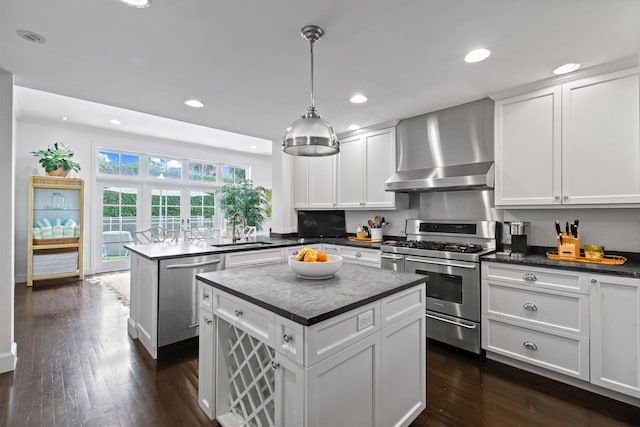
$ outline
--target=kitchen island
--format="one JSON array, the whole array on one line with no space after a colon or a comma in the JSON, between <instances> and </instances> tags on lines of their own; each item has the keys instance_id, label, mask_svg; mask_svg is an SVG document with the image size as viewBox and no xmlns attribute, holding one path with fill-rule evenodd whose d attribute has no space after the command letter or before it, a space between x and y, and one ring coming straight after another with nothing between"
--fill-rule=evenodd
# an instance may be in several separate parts
<instances>
[{"instance_id":1,"label":"kitchen island","mask_svg":"<svg viewBox=\"0 0 640 427\"><path fill-rule=\"evenodd\" d=\"M345 264L333 278L322 280L299 279L285 262L267 265L198 274L200 311L199 403L204 411L223 425L408 425L426 406L425 276Z\"/></svg>"}]
</instances>

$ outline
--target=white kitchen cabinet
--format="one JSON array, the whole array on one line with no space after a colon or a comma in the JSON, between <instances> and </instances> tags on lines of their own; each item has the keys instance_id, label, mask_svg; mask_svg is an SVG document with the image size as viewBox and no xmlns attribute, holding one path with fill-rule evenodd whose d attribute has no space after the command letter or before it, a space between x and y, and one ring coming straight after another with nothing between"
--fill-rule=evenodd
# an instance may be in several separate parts
<instances>
[{"instance_id":1,"label":"white kitchen cabinet","mask_svg":"<svg viewBox=\"0 0 640 427\"><path fill-rule=\"evenodd\" d=\"M395 149L396 129L395 127L365 133L357 136L347 138L341 141L341 151L338 156L337 171L337 180L338 184L337 195L337 207L343 209L366 208L395 208L395 193L384 191L384 183L395 171Z\"/></svg>"},{"instance_id":2,"label":"white kitchen cabinet","mask_svg":"<svg viewBox=\"0 0 640 427\"><path fill-rule=\"evenodd\" d=\"M304 209L331 209L336 207L336 156L316 157L308 157L296 156L294 159L294 207Z\"/></svg>"},{"instance_id":3,"label":"white kitchen cabinet","mask_svg":"<svg viewBox=\"0 0 640 427\"><path fill-rule=\"evenodd\" d=\"M593 274L553 268L542 268L500 263L482 262L482 341L488 357L526 369L537 367L562 374L553 377L621 400L619 393L640 399L640 279L603 274ZM584 381L572 382L565 379L573 377Z\"/></svg>"},{"instance_id":4,"label":"white kitchen cabinet","mask_svg":"<svg viewBox=\"0 0 640 427\"><path fill-rule=\"evenodd\" d=\"M128 321L128 334L133 339L138 339L144 347L155 360L157 356L158 316L158 261L148 259L134 252L131 252L130 305L130 309Z\"/></svg>"},{"instance_id":5,"label":"white kitchen cabinet","mask_svg":"<svg viewBox=\"0 0 640 427\"><path fill-rule=\"evenodd\" d=\"M235 252L225 255L225 269L252 265L274 263L281 262L283 258L283 248L274 248L272 249L263 249L251 251Z\"/></svg>"},{"instance_id":6,"label":"white kitchen cabinet","mask_svg":"<svg viewBox=\"0 0 640 427\"><path fill-rule=\"evenodd\" d=\"M530 93L497 101L495 108L495 134L496 178L495 201L497 206L583 205L606 204L611 205L640 203L640 77L638 67L603 75L579 79Z\"/></svg>"},{"instance_id":7,"label":"white kitchen cabinet","mask_svg":"<svg viewBox=\"0 0 640 427\"><path fill-rule=\"evenodd\" d=\"M211 310L212 290L209 285L199 284L199 297L200 301L199 310L199 349L198 372L198 401L201 408L211 419L215 416L215 394L214 390L215 382L215 340L215 319Z\"/></svg>"},{"instance_id":8,"label":"white kitchen cabinet","mask_svg":"<svg viewBox=\"0 0 640 427\"><path fill-rule=\"evenodd\" d=\"M305 374L305 370L303 366L277 353L272 366L275 373L274 412L274 426L286 426L297 427L305 425L304 420Z\"/></svg>"},{"instance_id":9,"label":"white kitchen cabinet","mask_svg":"<svg viewBox=\"0 0 640 427\"><path fill-rule=\"evenodd\" d=\"M628 278L605 275L590 275L592 286L590 303L591 337L591 382L596 385L638 398L640 398L640 279Z\"/></svg>"},{"instance_id":10,"label":"white kitchen cabinet","mask_svg":"<svg viewBox=\"0 0 640 427\"><path fill-rule=\"evenodd\" d=\"M317 251L321 250L322 246L321 244L313 244L311 245L303 245L292 247L288 247L284 248L285 253L284 254L284 260L288 260L289 256L293 255L297 255L300 250L306 247L313 249Z\"/></svg>"},{"instance_id":11,"label":"white kitchen cabinet","mask_svg":"<svg viewBox=\"0 0 640 427\"><path fill-rule=\"evenodd\" d=\"M328 254L335 254L343 257L343 262L347 263L379 268L381 267L381 255L380 250L337 245L329 244L323 244L323 250Z\"/></svg>"},{"instance_id":12,"label":"white kitchen cabinet","mask_svg":"<svg viewBox=\"0 0 640 427\"><path fill-rule=\"evenodd\" d=\"M377 424L380 397L379 392L381 386L378 382L380 367L380 335L372 334L332 356L319 362L307 370L307 413L308 425L319 426L372 426Z\"/></svg>"}]
</instances>

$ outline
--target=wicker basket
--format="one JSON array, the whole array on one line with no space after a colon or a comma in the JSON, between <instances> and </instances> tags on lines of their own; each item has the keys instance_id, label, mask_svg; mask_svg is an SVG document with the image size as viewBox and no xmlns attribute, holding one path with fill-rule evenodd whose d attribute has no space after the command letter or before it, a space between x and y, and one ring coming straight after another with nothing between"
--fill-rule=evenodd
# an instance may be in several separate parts
<instances>
[{"instance_id":1,"label":"wicker basket","mask_svg":"<svg viewBox=\"0 0 640 427\"><path fill-rule=\"evenodd\" d=\"M48 245L67 244L78 243L79 241L79 237L69 237L65 238L59 238L37 239L33 239L33 245Z\"/></svg>"}]
</instances>

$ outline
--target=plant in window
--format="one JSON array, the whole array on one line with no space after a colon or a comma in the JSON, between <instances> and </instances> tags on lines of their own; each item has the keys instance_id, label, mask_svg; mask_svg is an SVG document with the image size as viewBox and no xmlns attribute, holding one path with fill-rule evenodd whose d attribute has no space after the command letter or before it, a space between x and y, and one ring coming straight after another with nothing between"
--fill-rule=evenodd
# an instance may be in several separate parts
<instances>
[{"instance_id":1,"label":"plant in window","mask_svg":"<svg viewBox=\"0 0 640 427\"><path fill-rule=\"evenodd\" d=\"M66 177L70 171L80 172L80 165L72 160L74 153L72 149L65 144L57 142L45 149L32 152L33 156L40 157L39 162L45 169L48 174L52 176L61 176Z\"/></svg>"},{"instance_id":2,"label":"plant in window","mask_svg":"<svg viewBox=\"0 0 640 427\"><path fill-rule=\"evenodd\" d=\"M265 208L267 204L266 191L264 187L260 186L254 186L251 180L243 179L235 183L230 183L226 184L218 190L218 198L221 210L229 221L235 213L239 213L243 215L246 220L246 225L251 226L255 226L257 230L261 230L265 219Z\"/></svg>"}]
</instances>

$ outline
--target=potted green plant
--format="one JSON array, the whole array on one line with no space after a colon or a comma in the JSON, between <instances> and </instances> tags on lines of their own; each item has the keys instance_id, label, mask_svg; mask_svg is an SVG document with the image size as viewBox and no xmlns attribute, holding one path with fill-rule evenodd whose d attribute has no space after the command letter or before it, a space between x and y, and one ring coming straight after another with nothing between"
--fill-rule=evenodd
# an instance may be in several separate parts
<instances>
[{"instance_id":1,"label":"potted green plant","mask_svg":"<svg viewBox=\"0 0 640 427\"><path fill-rule=\"evenodd\" d=\"M80 165L72 160L74 153L70 147L63 143L57 142L45 149L32 152L34 156L39 157L39 162L45 169L48 175L53 176L59 176L66 177L70 171L80 172Z\"/></svg>"},{"instance_id":2,"label":"potted green plant","mask_svg":"<svg viewBox=\"0 0 640 427\"><path fill-rule=\"evenodd\" d=\"M265 209L267 205L267 193L264 187L258 186L254 186L251 180L244 179L238 182L226 184L218 190L219 200L219 205L229 222L236 213L240 213L244 217L245 225L254 226L260 231L265 220ZM238 221L237 226L243 223Z\"/></svg>"}]
</instances>

